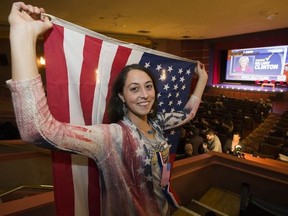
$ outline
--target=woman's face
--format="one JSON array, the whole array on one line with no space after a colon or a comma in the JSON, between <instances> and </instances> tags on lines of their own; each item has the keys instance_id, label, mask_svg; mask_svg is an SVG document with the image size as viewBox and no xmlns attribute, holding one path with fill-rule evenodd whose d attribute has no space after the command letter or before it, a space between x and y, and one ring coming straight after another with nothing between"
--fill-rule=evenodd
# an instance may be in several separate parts
<instances>
[{"instance_id":1,"label":"woman's face","mask_svg":"<svg viewBox=\"0 0 288 216\"><path fill-rule=\"evenodd\" d=\"M125 102L128 110L127 113L128 117L133 121L133 118L142 118L140 119L146 118L150 111L154 103L155 99L155 89L151 78L144 72L140 70L136 69L132 69L132 70L128 72L125 84L123 90L123 95L119 94L119 96L123 102Z\"/></svg>"},{"instance_id":2,"label":"woman's face","mask_svg":"<svg viewBox=\"0 0 288 216\"><path fill-rule=\"evenodd\" d=\"M243 61L240 61L240 67L242 68L246 68L248 64L249 63L245 60L241 60Z\"/></svg>"}]
</instances>

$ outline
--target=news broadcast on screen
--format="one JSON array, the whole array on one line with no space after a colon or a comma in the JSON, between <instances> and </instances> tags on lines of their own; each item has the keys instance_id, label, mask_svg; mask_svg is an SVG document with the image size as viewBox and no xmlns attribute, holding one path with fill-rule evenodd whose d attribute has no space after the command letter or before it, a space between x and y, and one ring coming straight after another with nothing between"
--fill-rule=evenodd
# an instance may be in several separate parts
<instances>
[{"instance_id":1,"label":"news broadcast on screen","mask_svg":"<svg viewBox=\"0 0 288 216\"><path fill-rule=\"evenodd\" d=\"M250 81L261 80L259 81L268 80L274 80L279 82L282 81L286 81L286 77L288 72L288 60L287 51L288 47L286 44L281 46L261 47L254 48L238 49L234 49L228 50L227 58L226 71L226 80L239 81Z\"/></svg>"}]
</instances>

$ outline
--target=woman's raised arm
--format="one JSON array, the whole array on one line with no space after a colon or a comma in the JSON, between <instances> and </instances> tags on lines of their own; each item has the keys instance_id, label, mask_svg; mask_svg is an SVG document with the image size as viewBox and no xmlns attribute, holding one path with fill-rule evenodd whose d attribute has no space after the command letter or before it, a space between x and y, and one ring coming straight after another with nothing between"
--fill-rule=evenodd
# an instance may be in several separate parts
<instances>
[{"instance_id":1,"label":"woman's raised arm","mask_svg":"<svg viewBox=\"0 0 288 216\"><path fill-rule=\"evenodd\" d=\"M34 78L38 75L38 71L36 59L36 41L39 35L43 34L47 30L52 27L52 24L49 19L50 18L40 15L45 12L43 8L39 8L31 5L27 5L22 2L18 2L13 4L10 14L8 18L10 26L10 44L11 48L12 70L12 80L16 81Z\"/></svg>"},{"instance_id":2,"label":"woman's raised arm","mask_svg":"<svg viewBox=\"0 0 288 216\"><path fill-rule=\"evenodd\" d=\"M193 93L187 103L185 107L185 109L189 110L190 112L190 113L182 124L184 124L188 122L192 119L193 119L196 114L197 111L204 91L207 83L208 77L204 64L197 62L197 64L195 68L195 72L198 76L198 80L195 88Z\"/></svg>"}]
</instances>

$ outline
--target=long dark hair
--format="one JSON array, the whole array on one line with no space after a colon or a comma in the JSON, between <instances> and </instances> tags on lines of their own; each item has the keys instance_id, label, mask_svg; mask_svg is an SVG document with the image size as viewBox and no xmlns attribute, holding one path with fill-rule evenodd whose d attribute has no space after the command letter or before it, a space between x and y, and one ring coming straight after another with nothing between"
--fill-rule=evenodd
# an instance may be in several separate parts
<instances>
[{"instance_id":1,"label":"long dark hair","mask_svg":"<svg viewBox=\"0 0 288 216\"><path fill-rule=\"evenodd\" d=\"M157 99L157 88L155 80L151 72L146 68L138 64L132 64L124 67L121 71L118 76L115 80L113 86L112 94L108 105L108 112L109 122L112 123L116 123L123 119L124 115L123 108L123 102L120 98L118 94L122 94L123 90L127 77L128 74L131 70L136 69L140 70L146 73L151 79L154 86L155 92L155 100L151 110L154 112L149 114L150 117L154 117L154 115L156 112L157 102L156 97Z\"/></svg>"}]
</instances>

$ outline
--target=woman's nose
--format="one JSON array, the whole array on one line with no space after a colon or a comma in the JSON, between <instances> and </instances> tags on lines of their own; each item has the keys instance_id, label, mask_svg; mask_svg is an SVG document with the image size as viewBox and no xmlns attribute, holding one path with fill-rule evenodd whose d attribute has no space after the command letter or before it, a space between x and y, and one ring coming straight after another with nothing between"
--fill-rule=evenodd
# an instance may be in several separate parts
<instances>
[{"instance_id":1,"label":"woman's nose","mask_svg":"<svg viewBox=\"0 0 288 216\"><path fill-rule=\"evenodd\" d=\"M148 96L148 93L146 89L144 88L142 88L141 91L141 96L145 98L149 97Z\"/></svg>"}]
</instances>

